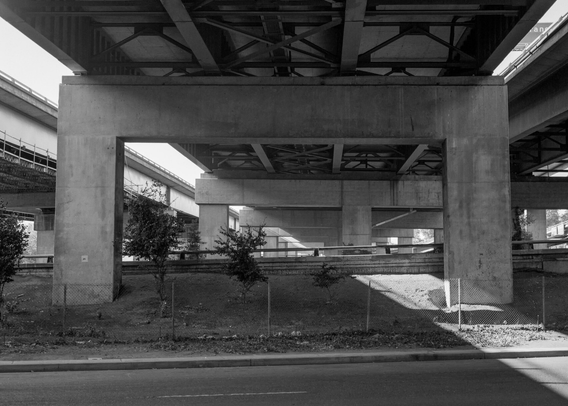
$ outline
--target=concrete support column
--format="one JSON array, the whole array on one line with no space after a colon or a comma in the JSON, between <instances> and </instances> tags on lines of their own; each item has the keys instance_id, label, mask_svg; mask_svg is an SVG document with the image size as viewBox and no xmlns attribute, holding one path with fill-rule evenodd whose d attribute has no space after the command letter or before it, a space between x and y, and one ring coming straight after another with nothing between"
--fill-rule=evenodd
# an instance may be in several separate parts
<instances>
[{"instance_id":1,"label":"concrete support column","mask_svg":"<svg viewBox=\"0 0 568 406\"><path fill-rule=\"evenodd\" d=\"M279 237L275 236L269 236L265 238L266 244L262 247L269 249L278 248L278 243ZM281 253L275 252L264 252L263 255L266 258L272 258L280 256Z\"/></svg>"},{"instance_id":2,"label":"concrete support column","mask_svg":"<svg viewBox=\"0 0 568 406\"><path fill-rule=\"evenodd\" d=\"M343 181L342 186L342 244L347 245L370 245L372 236L372 217L370 191L370 187L368 182L363 182Z\"/></svg>"},{"instance_id":3,"label":"concrete support column","mask_svg":"<svg viewBox=\"0 0 568 406\"><path fill-rule=\"evenodd\" d=\"M407 244L412 244L413 240L413 238L403 237L398 237L398 244L402 245ZM413 252L411 247L405 248L407 247L402 247L398 249L398 253L401 254L409 254Z\"/></svg>"},{"instance_id":4,"label":"concrete support column","mask_svg":"<svg viewBox=\"0 0 568 406\"><path fill-rule=\"evenodd\" d=\"M546 225L546 209L527 209L527 215L529 220L528 229L527 231L532 234L532 240L544 240L547 238ZM534 244L534 249L547 249L547 244Z\"/></svg>"},{"instance_id":5,"label":"concrete support column","mask_svg":"<svg viewBox=\"0 0 568 406\"><path fill-rule=\"evenodd\" d=\"M214 250L216 245L214 241L222 237L220 233L220 228L228 229L229 221L229 205L213 205L201 204L199 207L199 228L201 239L203 242L202 249L207 250ZM208 258L212 258L214 256L208 256Z\"/></svg>"},{"instance_id":6,"label":"concrete support column","mask_svg":"<svg viewBox=\"0 0 568 406\"><path fill-rule=\"evenodd\" d=\"M511 303L513 299L510 207L509 148L506 92L504 88L472 88L465 107L456 100L452 114L455 129L460 128L461 132L449 135L445 143L444 198L444 264L446 284L446 298L449 305L457 303L458 291L457 277L461 279L461 293L462 303L483 304Z\"/></svg>"},{"instance_id":7,"label":"concrete support column","mask_svg":"<svg viewBox=\"0 0 568 406\"><path fill-rule=\"evenodd\" d=\"M37 233L37 249L36 253L39 255L44 254L54 254L54 228L55 214L51 210L45 211L44 212L35 216L34 221L34 229ZM50 259L46 258L38 258L36 262L39 263L53 262L53 258Z\"/></svg>"},{"instance_id":8,"label":"concrete support column","mask_svg":"<svg viewBox=\"0 0 568 406\"><path fill-rule=\"evenodd\" d=\"M443 244L444 242L444 230L442 229L434 229L434 243L437 244Z\"/></svg>"},{"instance_id":9,"label":"concrete support column","mask_svg":"<svg viewBox=\"0 0 568 406\"><path fill-rule=\"evenodd\" d=\"M352 245L356 246L361 245L371 245L371 206L349 206L343 206L342 211L342 244L347 245Z\"/></svg>"},{"instance_id":10,"label":"concrete support column","mask_svg":"<svg viewBox=\"0 0 568 406\"><path fill-rule=\"evenodd\" d=\"M58 167L56 193L55 253L53 284L53 302L60 304L63 300L63 286L67 286L67 304L83 304L111 302L118 293L122 278L122 232L124 165L124 142L114 136L91 136L59 135L58 140Z\"/></svg>"}]
</instances>

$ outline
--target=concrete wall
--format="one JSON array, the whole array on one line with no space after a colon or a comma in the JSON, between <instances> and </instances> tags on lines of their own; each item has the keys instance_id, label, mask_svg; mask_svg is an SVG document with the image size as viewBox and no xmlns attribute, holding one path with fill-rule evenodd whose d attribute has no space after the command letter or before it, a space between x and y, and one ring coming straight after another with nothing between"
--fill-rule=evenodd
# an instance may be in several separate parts
<instances>
[{"instance_id":1,"label":"concrete wall","mask_svg":"<svg viewBox=\"0 0 568 406\"><path fill-rule=\"evenodd\" d=\"M568 114L566 102L568 98L568 66L565 66L549 77L544 81L538 83L538 86L533 86L531 89L512 101L509 106L510 138L512 142L522 138L527 135L539 130L554 122L558 122L568 118Z\"/></svg>"},{"instance_id":2,"label":"concrete wall","mask_svg":"<svg viewBox=\"0 0 568 406\"><path fill-rule=\"evenodd\" d=\"M53 129L30 118L0 103L0 131L5 132L10 136L36 146L42 149L47 150L55 154L57 150L57 135ZM0 138L3 138L3 134L0 133ZM13 142L13 140L7 139L8 141Z\"/></svg>"},{"instance_id":3,"label":"concrete wall","mask_svg":"<svg viewBox=\"0 0 568 406\"><path fill-rule=\"evenodd\" d=\"M438 180L426 180L418 178L398 181L357 181L311 180L225 179L200 178L196 180L196 204L224 204L248 206L253 206L313 208L340 208L345 205L346 196L343 191L352 188L366 191L365 203L372 208L382 208L399 207L406 208L417 207L442 209L442 182ZM361 201L361 195L355 195L356 200Z\"/></svg>"},{"instance_id":4,"label":"concrete wall","mask_svg":"<svg viewBox=\"0 0 568 406\"><path fill-rule=\"evenodd\" d=\"M59 132L89 136L95 128L101 134L114 134L126 140L143 141L210 143L246 143L289 142L301 144L326 143L333 139L344 140L348 139L350 143L373 144L379 139L386 143L403 144L426 144L436 140L440 142L464 127L475 127L480 123L475 115L461 116L459 120L448 120L448 112L464 102L463 94L470 93L476 87L503 87L503 78L491 77L431 78L367 77L333 78L226 78L83 76L63 77L60 99L60 111L66 111L65 117L60 116ZM70 120L66 118L80 115L82 120ZM121 120L107 120L118 116ZM468 100L464 108L472 105Z\"/></svg>"}]
</instances>

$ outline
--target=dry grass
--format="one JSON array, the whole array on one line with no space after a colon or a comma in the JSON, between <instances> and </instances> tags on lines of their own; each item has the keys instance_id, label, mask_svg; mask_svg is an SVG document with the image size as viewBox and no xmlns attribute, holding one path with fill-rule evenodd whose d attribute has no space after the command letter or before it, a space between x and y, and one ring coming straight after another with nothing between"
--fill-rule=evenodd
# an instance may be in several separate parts
<instances>
[{"instance_id":1,"label":"dry grass","mask_svg":"<svg viewBox=\"0 0 568 406\"><path fill-rule=\"evenodd\" d=\"M70 355L83 349L96 353L120 344L123 352L174 351L189 354L243 353L305 351L328 351L345 349L398 348L428 347L441 348L469 345L484 346L506 346L523 344L533 340L562 339L563 335L542 332L535 326L482 326L458 332L455 323L446 323L457 316L455 309L445 309L440 304L441 279L431 275L371 277L372 282L369 332L365 332L367 320L368 277L347 278L334 288L334 300L329 303L327 291L312 286L310 276L270 276L271 304L271 335L268 337L268 285L260 284L253 288L246 303L242 303L237 284L224 275L212 274L177 274L169 279L169 286L175 285L175 325L171 318L171 304L166 307L165 317L160 317L160 304L150 275L124 277L121 294L115 302L102 305L73 306L64 311L62 307L51 306L51 278L34 276L18 277L7 289L7 298L12 310L6 315L0 347L3 357L21 353ZM506 308L472 309L470 317L497 314L503 319L505 313L515 311L508 318L512 320L520 315L535 318L542 299L541 279L531 274L522 274L515 277L515 305ZM565 295L568 278L558 276L550 284L547 305L550 325L560 332L568 330L568 308ZM176 341L170 340L175 330ZM462 316L467 320L467 311Z\"/></svg>"}]
</instances>

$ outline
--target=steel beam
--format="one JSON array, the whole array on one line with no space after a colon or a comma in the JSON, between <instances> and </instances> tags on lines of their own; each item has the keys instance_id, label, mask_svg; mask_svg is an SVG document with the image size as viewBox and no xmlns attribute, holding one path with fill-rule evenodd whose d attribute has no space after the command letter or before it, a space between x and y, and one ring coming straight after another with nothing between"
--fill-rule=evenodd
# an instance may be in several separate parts
<instances>
[{"instance_id":1,"label":"steel beam","mask_svg":"<svg viewBox=\"0 0 568 406\"><path fill-rule=\"evenodd\" d=\"M356 71L364 21L367 4L367 0L347 0L345 8L345 18L343 34L340 68L340 73L351 72Z\"/></svg>"},{"instance_id":2,"label":"steel beam","mask_svg":"<svg viewBox=\"0 0 568 406\"><path fill-rule=\"evenodd\" d=\"M189 47L193 52L200 65L206 73L220 74L220 70L211 53L184 5L181 0L160 0L166 10L175 24Z\"/></svg>"},{"instance_id":3,"label":"steel beam","mask_svg":"<svg viewBox=\"0 0 568 406\"><path fill-rule=\"evenodd\" d=\"M261 144L251 144L258 157L264 166L267 172L271 173L275 173L275 170L273 166L264 149Z\"/></svg>"},{"instance_id":4,"label":"steel beam","mask_svg":"<svg viewBox=\"0 0 568 406\"><path fill-rule=\"evenodd\" d=\"M427 148L429 146L426 144L420 144L422 145L418 145L406 160L400 168L397 173L398 174L400 175L406 173L408 170L418 159Z\"/></svg>"},{"instance_id":5,"label":"steel beam","mask_svg":"<svg viewBox=\"0 0 568 406\"><path fill-rule=\"evenodd\" d=\"M340 172L342 161L344 145L342 144L334 144L333 155L332 169L332 173L336 174L340 173Z\"/></svg>"}]
</instances>

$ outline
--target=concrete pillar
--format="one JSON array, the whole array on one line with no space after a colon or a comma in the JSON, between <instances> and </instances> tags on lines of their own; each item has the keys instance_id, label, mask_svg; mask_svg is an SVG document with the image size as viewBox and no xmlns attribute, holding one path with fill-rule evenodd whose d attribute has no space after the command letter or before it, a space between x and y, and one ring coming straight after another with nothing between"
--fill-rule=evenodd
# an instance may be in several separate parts
<instances>
[{"instance_id":1,"label":"concrete pillar","mask_svg":"<svg viewBox=\"0 0 568 406\"><path fill-rule=\"evenodd\" d=\"M262 247L264 248L268 248L272 249L274 248L278 248L278 243L279 237L275 236L268 236L265 238L266 244ZM280 256L281 253L275 252L264 252L262 257L268 258L272 258Z\"/></svg>"},{"instance_id":2,"label":"concrete pillar","mask_svg":"<svg viewBox=\"0 0 568 406\"><path fill-rule=\"evenodd\" d=\"M372 232L371 227L371 206L355 206L350 205L342 207L342 245L370 245Z\"/></svg>"},{"instance_id":3,"label":"concrete pillar","mask_svg":"<svg viewBox=\"0 0 568 406\"><path fill-rule=\"evenodd\" d=\"M47 210L43 210L42 214L35 215L34 220L34 229L37 233L37 247L36 254L54 254L54 227L55 215L52 208ZM51 259L45 258L39 258L35 261L38 263L45 263L53 261L53 256Z\"/></svg>"},{"instance_id":4,"label":"concrete pillar","mask_svg":"<svg viewBox=\"0 0 568 406\"><path fill-rule=\"evenodd\" d=\"M532 235L532 240L543 240L547 239L546 224L546 209L528 209L527 214L529 222L527 231ZM534 244L534 249L547 249L547 244Z\"/></svg>"},{"instance_id":5,"label":"concrete pillar","mask_svg":"<svg viewBox=\"0 0 568 406\"><path fill-rule=\"evenodd\" d=\"M92 136L58 135L58 167L56 193L55 244L55 257L53 281L53 302L60 304L63 300L63 285L67 286L67 304L83 304L111 302L118 293L122 278L122 231L124 164L124 142L114 136Z\"/></svg>"},{"instance_id":6,"label":"concrete pillar","mask_svg":"<svg viewBox=\"0 0 568 406\"><path fill-rule=\"evenodd\" d=\"M462 132L449 135L445 143L444 198L444 264L446 284L446 298L449 305L457 302L458 284L449 280L460 278L462 282L461 296L463 303L490 304L510 303L513 299L511 242L510 197L507 103L505 88L473 89L468 99L470 107L464 108L461 103L456 103L452 117L449 121L460 120Z\"/></svg>"},{"instance_id":7,"label":"concrete pillar","mask_svg":"<svg viewBox=\"0 0 568 406\"><path fill-rule=\"evenodd\" d=\"M213 205L201 204L199 207L199 228L201 239L203 242L202 249L207 250L214 250L216 245L214 241L222 237L220 233L220 228L228 229L229 221L229 205ZM212 258L215 256L208 256L208 258Z\"/></svg>"},{"instance_id":8,"label":"concrete pillar","mask_svg":"<svg viewBox=\"0 0 568 406\"><path fill-rule=\"evenodd\" d=\"M398 244L402 245L407 244L412 244L413 240L413 238L403 237L398 237ZM412 249L412 247L404 248L405 247L402 247L398 248L398 253L401 254L409 254L413 252Z\"/></svg>"},{"instance_id":9,"label":"concrete pillar","mask_svg":"<svg viewBox=\"0 0 568 406\"><path fill-rule=\"evenodd\" d=\"M278 244L278 248L283 249L289 248L288 247L288 243L284 241L279 241ZM290 255L287 251L282 253L281 252L281 256L286 257L290 256Z\"/></svg>"},{"instance_id":10,"label":"concrete pillar","mask_svg":"<svg viewBox=\"0 0 568 406\"><path fill-rule=\"evenodd\" d=\"M370 245L372 234L372 218L370 188L368 182L362 182L344 181L342 184L342 245Z\"/></svg>"},{"instance_id":11,"label":"concrete pillar","mask_svg":"<svg viewBox=\"0 0 568 406\"><path fill-rule=\"evenodd\" d=\"M444 230L442 229L434 229L434 243L437 244L443 244L444 242Z\"/></svg>"}]
</instances>

